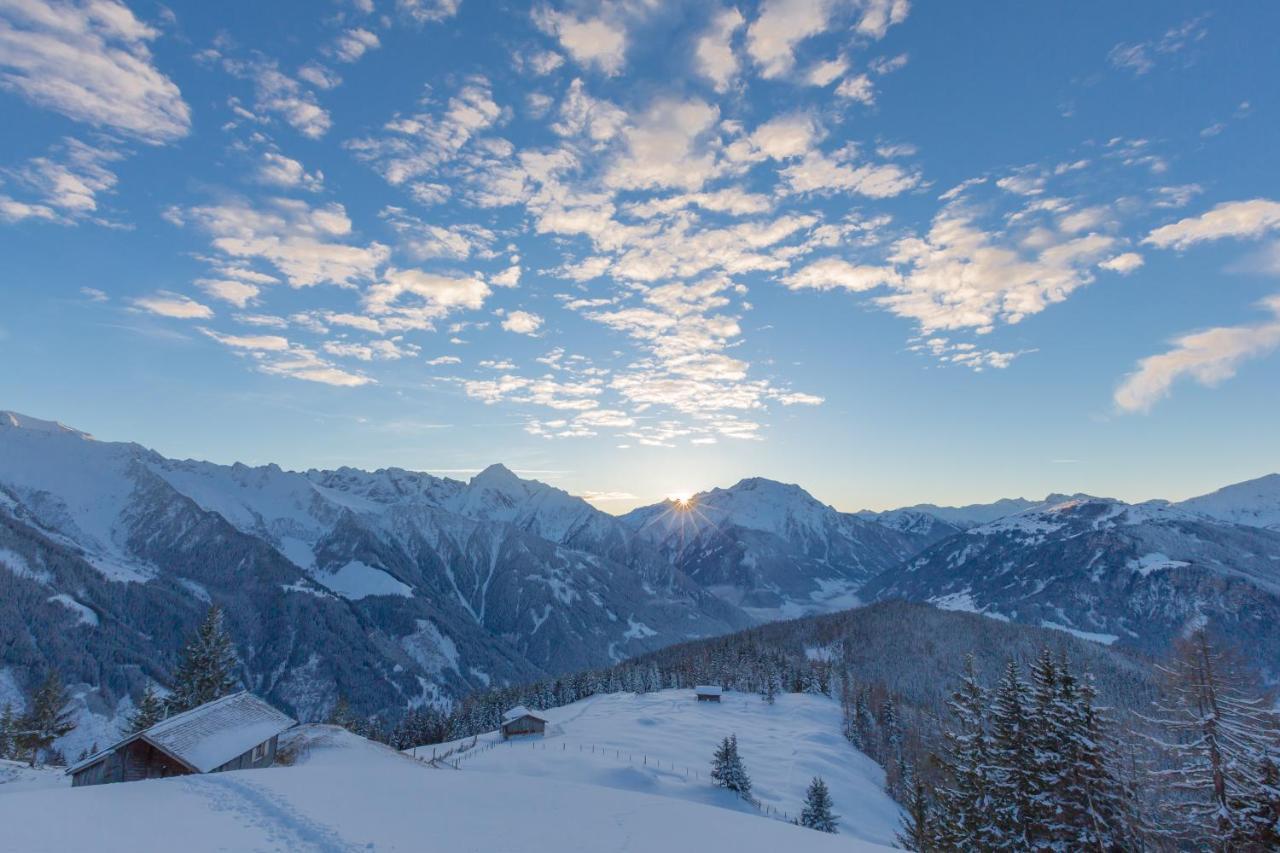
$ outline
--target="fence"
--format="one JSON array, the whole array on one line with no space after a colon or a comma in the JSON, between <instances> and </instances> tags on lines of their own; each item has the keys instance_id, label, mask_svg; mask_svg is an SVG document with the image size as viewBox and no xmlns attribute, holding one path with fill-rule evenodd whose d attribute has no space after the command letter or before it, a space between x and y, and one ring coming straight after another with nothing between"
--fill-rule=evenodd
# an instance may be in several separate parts
<instances>
[{"instance_id":1,"label":"fence","mask_svg":"<svg viewBox=\"0 0 1280 853\"><path fill-rule=\"evenodd\" d=\"M461 744L443 752L434 747L430 758L418 753L427 747L417 747L412 750L412 757L430 766L445 769L461 770L463 763L469 759L503 747L513 748L526 746L535 751L548 751L548 741L535 739L521 740L491 741L481 745L476 735L469 744ZM610 752L614 753L614 759L634 764L635 753L601 745L578 743L576 753L607 756ZM750 797L739 797L763 815L787 822L793 821L788 812ZM685 780L701 780L701 771L667 761L667 769L676 774L683 773ZM651 766L663 770L661 760L655 757L651 762L646 753L641 753L641 766ZM560 741L561 750L549 750L568 754L574 752L567 749L567 742Z\"/></svg>"}]
</instances>

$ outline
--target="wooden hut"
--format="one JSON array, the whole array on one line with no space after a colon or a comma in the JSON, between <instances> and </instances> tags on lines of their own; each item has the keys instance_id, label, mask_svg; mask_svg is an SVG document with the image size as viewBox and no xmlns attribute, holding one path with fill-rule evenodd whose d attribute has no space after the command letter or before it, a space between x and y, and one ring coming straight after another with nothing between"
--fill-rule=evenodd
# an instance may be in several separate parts
<instances>
[{"instance_id":1,"label":"wooden hut","mask_svg":"<svg viewBox=\"0 0 1280 853\"><path fill-rule=\"evenodd\" d=\"M516 706L505 713L502 718L501 731L504 740L517 736L532 735L545 735L547 720L523 706Z\"/></svg>"},{"instance_id":2,"label":"wooden hut","mask_svg":"<svg viewBox=\"0 0 1280 853\"><path fill-rule=\"evenodd\" d=\"M722 689L720 686L706 685L699 685L695 687L696 699L700 702L714 702L718 703L721 701Z\"/></svg>"},{"instance_id":3,"label":"wooden hut","mask_svg":"<svg viewBox=\"0 0 1280 853\"><path fill-rule=\"evenodd\" d=\"M172 716L136 733L72 766L66 772L72 776L72 786L78 786L265 767L274 763L279 734L296 724L294 720L250 693L242 691Z\"/></svg>"}]
</instances>

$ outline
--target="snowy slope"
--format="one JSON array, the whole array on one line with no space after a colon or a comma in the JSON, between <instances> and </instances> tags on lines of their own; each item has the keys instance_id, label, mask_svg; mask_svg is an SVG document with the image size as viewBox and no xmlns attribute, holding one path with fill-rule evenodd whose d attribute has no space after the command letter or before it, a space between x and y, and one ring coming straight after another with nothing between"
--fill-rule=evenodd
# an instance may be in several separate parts
<instances>
[{"instance_id":1,"label":"snowy slope","mask_svg":"<svg viewBox=\"0 0 1280 853\"><path fill-rule=\"evenodd\" d=\"M295 766L71 789L0 793L0 816L5 848L35 853L75 850L122 851L310 851L509 851L513 853L593 853L599 851L733 850L742 853L868 851L880 848L754 816L636 792L543 779L534 784L521 775L437 770L331 727L305 727L292 740L308 742Z\"/></svg>"},{"instance_id":2,"label":"snowy slope","mask_svg":"<svg viewBox=\"0 0 1280 853\"><path fill-rule=\"evenodd\" d=\"M648 694L612 693L540 712L550 722L547 736L502 742L495 732L480 737L472 754L458 762L463 772L499 776L515 776L590 784L675 798L756 814L760 812L728 792L709 786L707 775L713 750L724 736L737 733L740 753L753 783L753 794L772 816L776 811L794 818L802 807L805 790L813 776L822 776L830 788L842 835L888 845L899 827L900 809L883 791L884 771L842 738L840 705L827 697L785 693L771 707L757 695L726 692L720 704L697 702L691 690L667 690ZM473 743L468 740L410 751L425 756Z\"/></svg>"},{"instance_id":3,"label":"snowy slope","mask_svg":"<svg viewBox=\"0 0 1280 853\"><path fill-rule=\"evenodd\" d=\"M1273 473L1259 478L1228 486L1211 493L1179 502L1179 507L1232 523L1280 530L1280 474Z\"/></svg>"},{"instance_id":4,"label":"snowy slope","mask_svg":"<svg viewBox=\"0 0 1280 853\"><path fill-rule=\"evenodd\" d=\"M913 517L920 515L929 516L960 529L978 526L1007 516L1030 511L1043 510L1070 500L1087 500L1092 496L1079 493L1071 495L1053 493L1040 500L1031 500L1023 498L1005 498L990 503L959 506L940 506L933 504L920 504L881 512L861 511L858 516L897 526L908 524Z\"/></svg>"}]
</instances>

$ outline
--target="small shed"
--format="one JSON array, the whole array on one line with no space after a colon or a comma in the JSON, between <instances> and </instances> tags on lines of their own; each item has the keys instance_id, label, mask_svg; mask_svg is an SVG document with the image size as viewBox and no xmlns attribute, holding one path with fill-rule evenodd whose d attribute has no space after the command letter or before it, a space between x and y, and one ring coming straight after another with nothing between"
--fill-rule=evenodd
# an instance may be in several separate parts
<instances>
[{"instance_id":1,"label":"small shed","mask_svg":"<svg viewBox=\"0 0 1280 853\"><path fill-rule=\"evenodd\" d=\"M297 724L293 719L246 691L241 691L167 718L77 763L66 771L72 778L72 787L127 781L265 767L274 763L279 734Z\"/></svg>"},{"instance_id":2,"label":"small shed","mask_svg":"<svg viewBox=\"0 0 1280 853\"><path fill-rule=\"evenodd\" d=\"M504 740L517 736L530 735L545 735L547 720L523 706L516 706L505 713L502 718L501 731Z\"/></svg>"},{"instance_id":3,"label":"small shed","mask_svg":"<svg viewBox=\"0 0 1280 853\"><path fill-rule=\"evenodd\" d=\"M713 702L720 703L723 690L720 686L706 685L700 685L695 687L695 693L698 702Z\"/></svg>"}]
</instances>

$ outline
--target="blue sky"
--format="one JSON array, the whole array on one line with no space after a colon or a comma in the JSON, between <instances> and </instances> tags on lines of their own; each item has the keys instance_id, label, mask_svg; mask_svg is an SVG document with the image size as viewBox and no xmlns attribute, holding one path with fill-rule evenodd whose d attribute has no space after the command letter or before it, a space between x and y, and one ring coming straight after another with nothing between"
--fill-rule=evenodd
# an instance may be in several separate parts
<instances>
[{"instance_id":1,"label":"blue sky","mask_svg":"<svg viewBox=\"0 0 1280 853\"><path fill-rule=\"evenodd\" d=\"M294 467L399 466L465 477L495 460L615 510L757 474L800 484L843 510L1080 490L1126 498L1183 497L1280 468L1280 172L1276 166L1279 7L1272 3L909 3L904 0L774 0L735 4L659 2L508 4L430 0L192 4L0 0L0 406L66 422L105 438L135 440L169 455Z\"/></svg>"}]
</instances>

